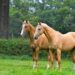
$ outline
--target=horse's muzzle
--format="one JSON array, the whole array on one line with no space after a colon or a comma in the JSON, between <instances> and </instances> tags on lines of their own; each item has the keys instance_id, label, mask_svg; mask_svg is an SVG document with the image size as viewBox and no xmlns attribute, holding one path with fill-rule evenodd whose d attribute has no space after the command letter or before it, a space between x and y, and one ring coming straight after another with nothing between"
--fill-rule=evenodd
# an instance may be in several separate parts
<instances>
[{"instance_id":1,"label":"horse's muzzle","mask_svg":"<svg viewBox=\"0 0 75 75\"><path fill-rule=\"evenodd\" d=\"M39 38L37 37L33 37L33 39L37 40Z\"/></svg>"}]
</instances>

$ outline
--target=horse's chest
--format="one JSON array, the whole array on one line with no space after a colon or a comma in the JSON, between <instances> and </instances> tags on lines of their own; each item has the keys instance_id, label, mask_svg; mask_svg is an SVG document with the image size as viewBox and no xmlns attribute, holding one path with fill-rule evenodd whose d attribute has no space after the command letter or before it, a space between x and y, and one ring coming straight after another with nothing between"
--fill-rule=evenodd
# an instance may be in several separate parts
<instances>
[{"instance_id":1,"label":"horse's chest","mask_svg":"<svg viewBox=\"0 0 75 75\"><path fill-rule=\"evenodd\" d=\"M50 47L54 49L57 49L59 47L60 49L61 46L60 41L56 40L53 40L52 43L50 43L51 46Z\"/></svg>"},{"instance_id":2,"label":"horse's chest","mask_svg":"<svg viewBox=\"0 0 75 75\"><path fill-rule=\"evenodd\" d=\"M49 46L51 49L56 49L57 48L57 44L55 43L50 43Z\"/></svg>"}]
</instances>

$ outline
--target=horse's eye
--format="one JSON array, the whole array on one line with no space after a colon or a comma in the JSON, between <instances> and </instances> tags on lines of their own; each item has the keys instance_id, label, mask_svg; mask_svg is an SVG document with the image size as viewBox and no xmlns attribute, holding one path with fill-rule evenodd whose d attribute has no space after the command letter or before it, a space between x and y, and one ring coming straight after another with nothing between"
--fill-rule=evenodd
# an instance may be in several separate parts
<instances>
[{"instance_id":1,"label":"horse's eye","mask_svg":"<svg viewBox=\"0 0 75 75\"><path fill-rule=\"evenodd\" d=\"M27 28L27 26L24 27Z\"/></svg>"},{"instance_id":2,"label":"horse's eye","mask_svg":"<svg viewBox=\"0 0 75 75\"><path fill-rule=\"evenodd\" d=\"M39 28L38 30L40 31L42 29Z\"/></svg>"}]
</instances>

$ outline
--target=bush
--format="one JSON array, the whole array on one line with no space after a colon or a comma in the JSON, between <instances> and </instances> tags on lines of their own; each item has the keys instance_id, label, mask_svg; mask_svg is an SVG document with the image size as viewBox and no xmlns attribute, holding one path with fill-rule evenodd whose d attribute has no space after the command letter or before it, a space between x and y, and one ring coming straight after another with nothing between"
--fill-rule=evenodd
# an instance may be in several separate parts
<instances>
[{"instance_id":1,"label":"bush","mask_svg":"<svg viewBox=\"0 0 75 75\"><path fill-rule=\"evenodd\" d=\"M4 54L9 55L20 55L31 56L32 54L32 50L29 45L29 41L30 40L26 39L21 38L23 39L20 38L16 38L18 39L0 39L0 54L2 54L6 55ZM46 50L40 50L39 53L40 56L38 57L42 57L46 58L47 57L47 53ZM62 57L65 58L65 57L69 57L69 56L67 52L65 53L66 52L62 53Z\"/></svg>"},{"instance_id":2,"label":"bush","mask_svg":"<svg viewBox=\"0 0 75 75\"><path fill-rule=\"evenodd\" d=\"M28 39L0 39L0 53L3 54L16 55L30 54L31 53L30 49L31 50L29 46L29 42Z\"/></svg>"}]
</instances>

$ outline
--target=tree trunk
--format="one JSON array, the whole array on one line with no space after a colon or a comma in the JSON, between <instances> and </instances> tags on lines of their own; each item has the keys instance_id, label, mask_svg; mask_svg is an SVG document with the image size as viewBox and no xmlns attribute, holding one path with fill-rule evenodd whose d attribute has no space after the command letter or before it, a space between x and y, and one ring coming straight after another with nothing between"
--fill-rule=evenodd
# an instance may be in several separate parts
<instances>
[{"instance_id":1,"label":"tree trunk","mask_svg":"<svg viewBox=\"0 0 75 75\"><path fill-rule=\"evenodd\" d=\"M8 38L9 32L9 27L8 29L9 25L8 23L9 17L9 0L0 0L0 38Z\"/></svg>"}]
</instances>

